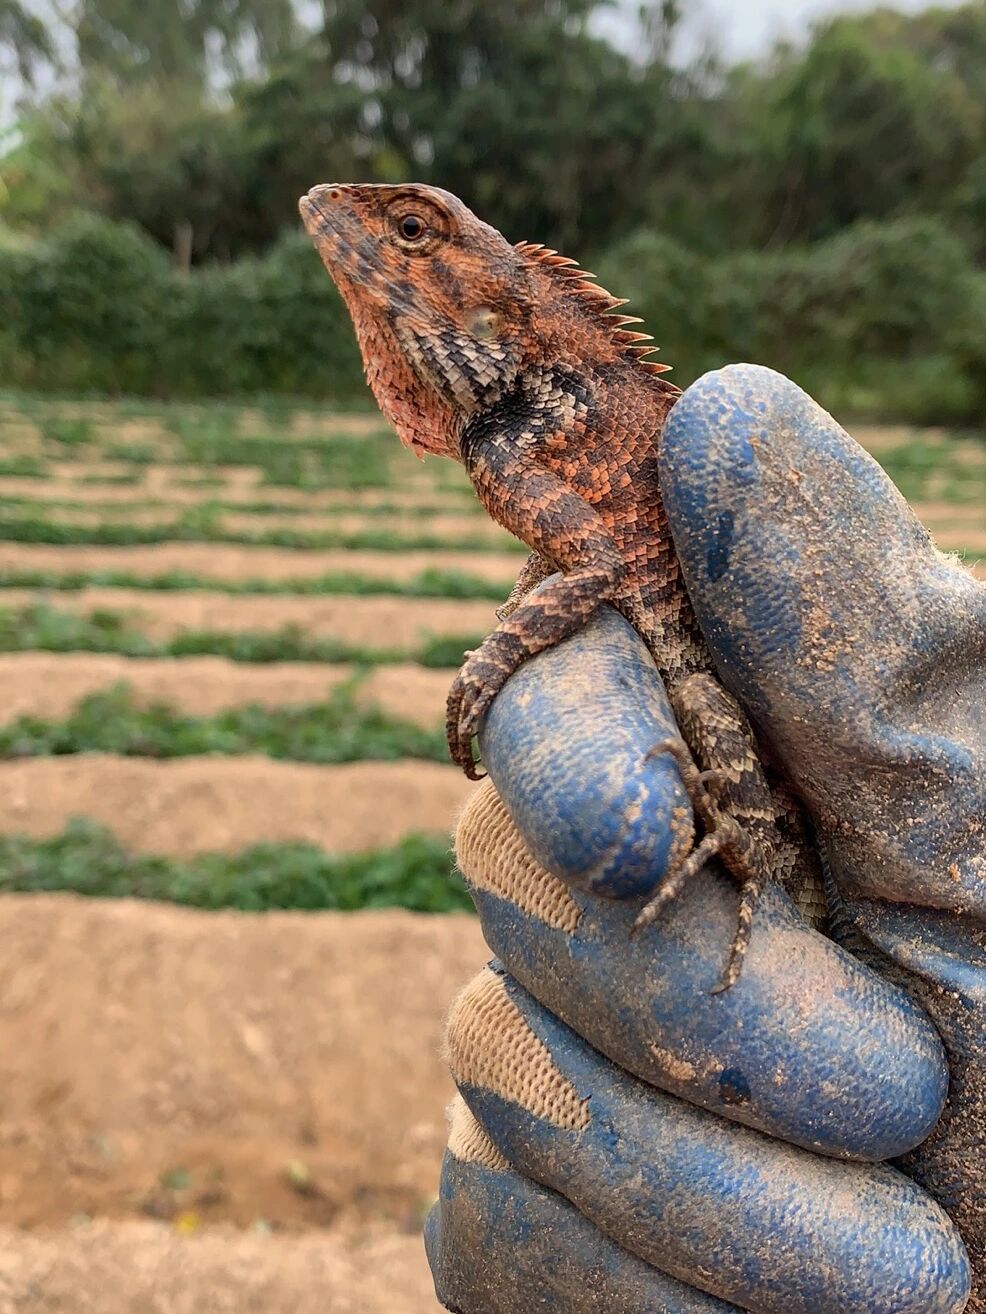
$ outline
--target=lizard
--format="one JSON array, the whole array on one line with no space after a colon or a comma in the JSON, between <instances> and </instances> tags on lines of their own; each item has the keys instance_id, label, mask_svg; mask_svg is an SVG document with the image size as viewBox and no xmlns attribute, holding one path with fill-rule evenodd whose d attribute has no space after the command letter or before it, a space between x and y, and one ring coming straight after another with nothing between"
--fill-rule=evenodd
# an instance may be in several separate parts
<instances>
[{"instance_id":1,"label":"lizard","mask_svg":"<svg viewBox=\"0 0 986 1314\"><path fill-rule=\"evenodd\" d=\"M685 588L661 496L658 465L661 431L680 390L663 377L671 366L650 358L656 349L633 315L574 260L533 242L511 243L448 191L422 184L321 184L299 199L301 217L352 318L370 389L401 441L418 455L437 454L461 461L486 512L529 547L531 556L499 617L500 624L466 660L449 693L446 728L451 757L472 780L480 778L471 744L497 692L520 664L578 630L604 602L620 611L644 641L664 681L681 734L650 750L671 753L704 835L696 844L690 822L656 891L636 917L635 930L653 921L709 858L716 854L741 886L736 934L717 991L728 989L740 976L757 899L767 880L777 879L795 895L818 885L804 819L784 780L767 768L742 708L720 683Z\"/></svg>"}]
</instances>

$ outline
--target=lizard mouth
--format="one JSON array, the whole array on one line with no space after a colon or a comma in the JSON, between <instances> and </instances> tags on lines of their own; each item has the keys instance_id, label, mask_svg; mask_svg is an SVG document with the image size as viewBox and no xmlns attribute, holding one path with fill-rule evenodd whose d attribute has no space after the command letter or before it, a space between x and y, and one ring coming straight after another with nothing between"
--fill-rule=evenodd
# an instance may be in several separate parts
<instances>
[{"instance_id":1,"label":"lizard mouth","mask_svg":"<svg viewBox=\"0 0 986 1314\"><path fill-rule=\"evenodd\" d=\"M385 307L393 303L388 276L377 244L367 231L354 190L344 185L323 184L313 188L299 200L299 209L305 228L312 239L327 271L345 298L355 295L357 288L362 296L370 298L376 305Z\"/></svg>"},{"instance_id":2,"label":"lizard mouth","mask_svg":"<svg viewBox=\"0 0 986 1314\"><path fill-rule=\"evenodd\" d=\"M300 198L298 204L300 214L306 230L314 242L330 273L335 274L334 266L339 255L351 245L345 241L345 226L343 208L338 203L342 197L342 189L321 184ZM332 265L328 264L331 257Z\"/></svg>"},{"instance_id":3,"label":"lizard mouth","mask_svg":"<svg viewBox=\"0 0 986 1314\"><path fill-rule=\"evenodd\" d=\"M319 203L318 198L323 195L326 191L338 193L339 189L318 186L300 198L298 204L299 210L306 230L313 239L328 236L334 232L329 213Z\"/></svg>"}]
</instances>

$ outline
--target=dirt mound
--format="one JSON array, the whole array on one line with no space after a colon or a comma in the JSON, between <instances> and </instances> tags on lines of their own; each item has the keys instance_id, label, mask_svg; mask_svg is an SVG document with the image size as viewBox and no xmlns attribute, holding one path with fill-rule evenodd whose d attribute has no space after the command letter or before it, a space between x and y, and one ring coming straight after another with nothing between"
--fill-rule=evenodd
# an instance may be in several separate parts
<instances>
[{"instance_id":1,"label":"dirt mound","mask_svg":"<svg viewBox=\"0 0 986 1314\"><path fill-rule=\"evenodd\" d=\"M129 848L179 857L205 851L235 852L264 841L306 841L332 852L355 851L394 844L411 831L445 833L473 787L456 767L421 761L365 762L327 766L273 760L260 755L234 757L208 756L159 761L100 754L81 754L68 757L40 758L0 763L0 832L45 836L59 832L71 817L87 816L109 827Z\"/></svg>"},{"instance_id":2,"label":"dirt mound","mask_svg":"<svg viewBox=\"0 0 986 1314\"><path fill-rule=\"evenodd\" d=\"M61 610L83 615L100 610L126 613L133 626L148 636L163 641L184 630L206 630L218 632L274 632L292 625L311 637L336 638L347 643L382 648L414 648L428 635L467 635L488 633L497 624L492 601L460 601L452 599L328 596L236 596L203 591L163 592L94 587L47 596ZM38 600L38 591L18 589L0 590L0 606L21 607Z\"/></svg>"},{"instance_id":3,"label":"dirt mound","mask_svg":"<svg viewBox=\"0 0 986 1314\"><path fill-rule=\"evenodd\" d=\"M90 901L63 896L6 896L0 903L0 1085L0 1225L24 1227L67 1223L77 1215L158 1218L193 1228L221 1223L292 1229L380 1220L415 1234L436 1187L451 1085L439 1056L441 1020L454 993L488 956L476 920L465 915L425 916L396 910L353 914L206 913L132 901ZM0 1310L6 1262L0 1258Z\"/></svg>"},{"instance_id":4,"label":"dirt mound","mask_svg":"<svg viewBox=\"0 0 986 1314\"><path fill-rule=\"evenodd\" d=\"M382 488L306 490L292 487L244 486L242 480L224 480L221 484L193 485L186 481L202 474L200 468L190 467L183 475L174 473L174 467L142 467L140 483L120 484L91 482L91 465L84 465L80 472L90 482L80 482L74 472L50 477L0 477L0 497L35 498L41 507L52 501L73 501L79 506L129 504L152 497L169 507L207 504L215 501L228 506L262 504L268 508L301 508L308 510L343 508L353 511L376 507L403 508L412 511L425 505L452 515L472 513L474 519L481 521L482 509L458 492ZM330 527L334 520L327 518L321 522L324 529ZM377 516L374 523L385 525L386 519Z\"/></svg>"},{"instance_id":5,"label":"dirt mound","mask_svg":"<svg viewBox=\"0 0 986 1314\"><path fill-rule=\"evenodd\" d=\"M211 1229L189 1238L152 1222L116 1223L101 1221L39 1235L0 1230L0 1314L440 1314L420 1237L377 1229L362 1235L323 1233L289 1237Z\"/></svg>"},{"instance_id":6,"label":"dirt mound","mask_svg":"<svg viewBox=\"0 0 986 1314\"><path fill-rule=\"evenodd\" d=\"M151 577L176 571L214 580L235 582L260 578L278 582L315 578L334 572L405 582L428 570L454 571L503 584L505 597L524 560L518 553L467 553L439 550L392 553L368 550L322 551L215 544L171 543L119 547L92 545L67 546L0 542L0 569L63 572L127 571Z\"/></svg>"},{"instance_id":7,"label":"dirt mound","mask_svg":"<svg viewBox=\"0 0 986 1314\"><path fill-rule=\"evenodd\" d=\"M84 697L124 681L141 704L166 703L193 715L207 715L252 703L271 708L321 702L337 684L353 677L353 666L304 663L248 664L212 656L155 659L127 658L108 653L28 653L0 654L0 706L7 721L25 714L55 719L66 716ZM401 663L374 668L359 684L358 696L363 705L376 705L393 715L427 727L439 726L444 718L446 697L454 672Z\"/></svg>"}]
</instances>

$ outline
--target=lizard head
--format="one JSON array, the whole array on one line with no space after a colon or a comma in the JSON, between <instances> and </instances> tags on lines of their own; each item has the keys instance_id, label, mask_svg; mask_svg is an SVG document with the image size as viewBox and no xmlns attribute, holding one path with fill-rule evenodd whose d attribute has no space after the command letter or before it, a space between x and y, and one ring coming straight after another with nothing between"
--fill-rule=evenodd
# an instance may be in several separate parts
<instances>
[{"instance_id":1,"label":"lizard head","mask_svg":"<svg viewBox=\"0 0 986 1314\"><path fill-rule=\"evenodd\" d=\"M421 454L432 452L458 457L458 436L467 417L495 401L513 384L530 350L535 294L528 261L493 228L479 220L461 201L441 189L420 185L359 185L325 184L314 188L298 202L303 221L353 320L369 383L377 401L403 442Z\"/></svg>"}]
</instances>

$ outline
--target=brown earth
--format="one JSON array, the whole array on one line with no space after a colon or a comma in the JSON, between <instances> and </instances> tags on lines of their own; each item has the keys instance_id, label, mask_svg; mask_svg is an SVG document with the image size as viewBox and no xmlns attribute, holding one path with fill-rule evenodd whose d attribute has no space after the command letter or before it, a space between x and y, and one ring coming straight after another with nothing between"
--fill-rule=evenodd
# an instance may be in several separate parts
<instances>
[{"instance_id":1,"label":"brown earth","mask_svg":"<svg viewBox=\"0 0 986 1314\"><path fill-rule=\"evenodd\" d=\"M390 432L381 415L374 409L363 413L328 412L324 410L294 411L287 431L296 438L331 438L334 434L361 435L384 432ZM260 411L252 412L246 411L240 416L240 425L244 433L255 427L262 432L270 432L271 420Z\"/></svg>"},{"instance_id":2,"label":"brown earth","mask_svg":"<svg viewBox=\"0 0 986 1314\"><path fill-rule=\"evenodd\" d=\"M957 529L964 527L986 531L986 507L972 502L962 503L946 500L924 501L912 503L913 510L920 520L937 535L939 529L948 530L953 526Z\"/></svg>"},{"instance_id":3,"label":"brown earth","mask_svg":"<svg viewBox=\"0 0 986 1314\"><path fill-rule=\"evenodd\" d=\"M34 1234L0 1228L0 1314L440 1314L417 1227L412 1235L379 1226L368 1230L334 1229L297 1235L269 1235L213 1227L187 1238L163 1223L99 1221Z\"/></svg>"},{"instance_id":4,"label":"brown earth","mask_svg":"<svg viewBox=\"0 0 986 1314\"><path fill-rule=\"evenodd\" d=\"M465 914L432 916L397 910L344 914L203 912L135 901L88 900L68 895L6 895L0 902L0 1065L4 1094L0 1109L0 1225L24 1227L66 1223L76 1215L139 1216L248 1226L258 1222L289 1229L385 1219L414 1230L434 1194L445 1133L444 1108L454 1092L439 1053L442 1017L454 994L488 957L476 919Z\"/></svg>"},{"instance_id":5,"label":"brown earth","mask_svg":"<svg viewBox=\"0 0 986 1314\"><path fill-rule=\"evenodd\" d=\"M397 910L351 914L207 913L146 903L9 895L0 900L0 1081L0 1314L438 1314L420 1239L420 1222L435 1192L452 1087L439 1054L442 1017L455 992L488 956L476 919L462 915L424 916Z\"/></svg>"},{"instance_id":6,"label":"brown earth","mask_svg":"<svg viewBox=\"0 0 986 1314\"><path fill-rule=\"evenodd\" d=\"M130 462L107 459L97 455L78 459L48 459L47 470L52 481L74 482L81 479L111 480L116 477L136 475L138 482L119 486L132 491L145 487L154 489L184 480L200 480L204 475L221 480L223 484L242 492L257 485L263 477L262 468L235 466L229 467L173 462L158 464L150 463L137 466ZM208 496L210 490L208 486L198 489L201 495Z\"/></svg>"},{"instance_id":7,"label":"brown earth","mask_svg":"<svg viewBox=\"0 0 986 1314\"><path fill-rule=\"evenodd\" d=\"M918 431L905 425L851 425L852 436L871 453L878 456L884 452L904 447L913 442L918 433L925 443L948 442L952 436L948 430L941 429L923 428Z\"/></svg>"},{"instance_id":8,"label":"brown earth","mask_svg":"<svg viewBox=\"0 0 986 1314\"><path fill-rule=\"evenodd\" d=\"M427 490L386 489L304 490L292 488L244 487L233 481L217 486L191 487L177 482L145 480L133 485L81 483L59 477L51 478L0 477L0 497L33 498L41 510L52 501L72 501L81 506L89 504L130 504L148 499L160 502L162 511L175 506L198 505L215 501L230 506L260 503L273 509L301 507L312 510L345 508L350 511L391 506L414 509L424 505L435 508L443 514L483 516L482 508L460 494L437 491L430 497ZM380 516L374 516L374 524L380 524ZM297 516L285 523L298 523Z\"/></svg>"},{"instance_id":9,"label":"brown earth","mask_svg":"<svg viewBox=\"0 0 986 1314\"><path fill-rule=\"evenodd\" d=\"M430 635L457 635L484 634L496 627L495 608L493 602L378 596L353 597L342 595L296 596L287 595L239 596L203 591L162 592L96 587L47 595L61 610L84 616L98 610L125 613L132 627L161 642L185 630L205 630L223 632L273 632L294 625L310 637L334 638L356 645L379 648L414 648ZM0 589L0 607L20 608L38 600L38 590Z\"/></svg>"},{"instance_id":10,"label":"brown earth","mask_svg":"<svg viewBox=\"0 0 986 1314\"><path fill-rule=\"evenodd\" d=\"M294 514L280 518L273 514L258 513L220 512L216 517L216 523L224 533L254 534L276 530L303 533L328 533L353 535L371 532L386 532L409 539L427 534L435 539L447 540L450 551L457 542L480 543L494 550L503 548L512 537L486 517L468 511L460 515L436 515L432 516L394 515L381 524L381 517L356 514L320 515ZM110 509L60 509L44 518L54 527L93 528L111 525L132 525L144 528L162 529L176 522L175 512L166 506L144 510ZM209 500L201 495L195 500L200 504Z\"/></svg>"},{"instance_id":11,"label":"brown earth","mask_svg":"<svg viewBox=\"0 0 986 1314\"><path fill-rule=\"evenodd\" d=\"M324 766L275 760L259 755L193 757L159 761L100 753L0 762L0 834L24 833L38 838L59 833L71 817L88 816L112 830L126 846L138 851L184 857L204 851L236 852L260 842L308 842L331 852L357 851L394 844L410 832L447 833L473 787L456 767L423 761L363 762Z\"/></svg>"},{"instance_id":12,"label":"brown earth","mask_svg":"<svg viewBox=\"0 0 986 1314\"><path fill-rule=\"evenodd\" d=\"M958 550L964 549L967 556L973 556L980 553L986 555L986 527L979 529L958 529L951 532L936 532L934 536L937 544L945 551Z\"/></svg>"},{"instance_id":13,"label":"brown earth","mask_svg":"<svg viewBox=\"0 0 986 1314\"><path fill-rule=\"evenodd\" d=\"M333 687L354 675L352 666L305 663L248 664L211 656L155 659L127 658L112 654L27 652L0 655L0 721L10 721L24 714L58 720L67 716L83 698L121 682L128 684L140 704L165 703L193 715L206 716L226 709L253 704L273 708L324 701ZM446 697L454 672L428 669L409 663L374 668L358 686L357 700L428 728L442 724Z\"/></svg>"},{"instance_id":14,"label":"brown earth","mask_svg":"<svg viewBox=\"0 0 986 1314\"><path fill-rule=\"evenodd\" d=\"M196 575L208 580L233 581L264 579L276 582L315 578L337 571L379 580L405 582L430 569L452 571L503 584L506 598L524 559L518 552L482 553L442 550L389 552L368 550L336 550L326 551L257 547L233 544L168 543L119 547L92 545L70 546L0 542L0 569L68 572L127 571L144 576L155 576L174 571Z\"/></svg>"}]
</instances>

